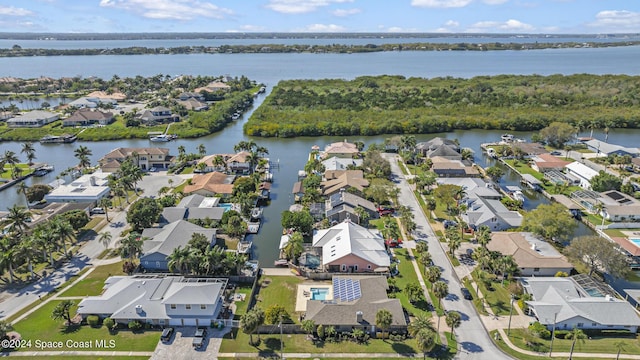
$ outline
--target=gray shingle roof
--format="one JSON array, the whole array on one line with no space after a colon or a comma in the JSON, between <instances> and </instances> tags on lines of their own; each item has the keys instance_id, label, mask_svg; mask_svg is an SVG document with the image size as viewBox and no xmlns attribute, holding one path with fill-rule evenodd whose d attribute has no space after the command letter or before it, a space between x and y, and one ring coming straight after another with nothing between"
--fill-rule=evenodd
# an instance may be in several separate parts
<instances>
[{"instance_id":1,"label":"gray shingle roof","mask_svg":"<svg viewBox=\"0 0 640 360\"><path fill-rule=\"evenodd\" d=\"M161 229L152 228L143 230L142 236L152 238L149 240L145 240L143 244L143 254L141 260L146 256L159 253L167 256L171 254L175 248L179 246L183 247L186 246L194 233L199 233L205 235L212 243L215 239L216 233L216 229L207 229L188 222L183 220L179 220L165 226Z\"/></svg>"}]
</instances>

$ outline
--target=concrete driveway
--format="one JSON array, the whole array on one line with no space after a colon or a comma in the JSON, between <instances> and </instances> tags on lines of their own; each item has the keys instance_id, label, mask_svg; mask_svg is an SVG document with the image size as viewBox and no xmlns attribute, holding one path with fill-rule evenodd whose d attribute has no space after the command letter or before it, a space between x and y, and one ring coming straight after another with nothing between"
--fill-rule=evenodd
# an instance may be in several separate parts
<instances>
[{"instance_id":1,"label":"concrete driveway","mask_svg":"<svg viewBox=\"0 0 640 360\"><path fill-rule=\"evenodd\" d=\"M194 175L175 175L169 174L165 171L158 172L148 172L138 184L137 186L142 189L144 189L142 196L146 196L148 197L152 196L157 197L158 195L158 191L163 187L169 187L169 179L173 180L172 187L175 187L179 185L188 178L190 178Z\"/></svg>"},{"instance_id":2,"label":"concrete driveway","mask_svg":"<svg viewBox=\"0 0 640 360\"><path fill-rule=\"evenodd\" d=\"M209 359L216 358L224 335L232 329L228 328L220 330L215 330L207 327L207 335L202 349L194 349L192 345L196 328L194 327L175 327L176 331L170 342L166 343L160 341L151 359L154 360L184 360Z\"/></svg>"}]
</instances>

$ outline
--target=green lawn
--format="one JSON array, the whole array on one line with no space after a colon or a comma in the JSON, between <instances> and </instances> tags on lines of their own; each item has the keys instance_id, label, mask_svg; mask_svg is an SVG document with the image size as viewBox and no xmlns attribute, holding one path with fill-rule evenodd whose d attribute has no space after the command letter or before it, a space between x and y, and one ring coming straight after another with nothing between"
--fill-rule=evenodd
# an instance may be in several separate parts
<instances>
[{"instance_id":1,"label":"green lawn","mask_svg":"<svg viewBox=\"0 0 640 360\"><path fill-rule=\"evenodd\" d=\"M472 272L472 275L477 284L479 284L480 291L482 292L486 302L491 308L495 315L509 315L510 311L510 306L511 296L509 292L506 287L503 287L500 283L492 282L492 285L490 289L486 288L484 283L478 282L475 276L475 272ZM514 306L518 306L514 302Z\"/></svg>"},{"instance_id":2,"label":"green lawn","mask_svg":"<svg viewBox=\"0 0 640 360\"><path fill-rule=\"evenodd\" d=\"M395 249L394 251L396 256L400 261L398 267L399 275L393 278L396 280L396 285L401 292L396 293L396 298L399 299L403 307L413 314L422 313L430 314L427 302L423 300L419 301L414 304L410 304L408 297L401 291L410 283L419 283L417 275L406 249ZM435 302L433 306L437 305Z\"/></svg>"},{"instance_id":3,"label":"green lawn","mask_svg":"<svg viewBox=\"0 0 640 360\"><path fill-rule=\"evenodd\" d=\"M515 359L526 360L536 360L545 359L566 360L565 356L562 358L554 357L550 358L544 354L541 354L541 356L535 356L523 354L510 348L502 339L498 340L495 340L495 334L497 333L497 329L490 332L490 336L493 341L502 351L511 356Z\"/></svg>"},{"instance_id":4,"label":"green lawn","mask_svg":"<svg viewBox=\"0 0 640 360\"><path fill-rule=\"evenodd\" d=\"M4 167L0 173L0 178L8 179L12 179L12 173L13 167L9 165L5 164ZM17 167L22 170L22 171L21 175L23 176L28 174L32 172L32 171L29 167L29 165L21 163L22 164L17 164Z\"/></svg>"},{"instance_id":5,"label":"green lawn","mask_svg":"<svg viewBox=\"0 0 640 360\"><path fill-rule=\"evenodd\" d=\"M103 356L105 357L99 356L70 356L65 353L58 355L49 355L45 356L48 358L52 357L56 358L60 358L66 360L148 360L150 357L132 356ZM32 357L26 356L20 356L19 359L24 360L42 360L43 356Z\"/></svg>"},{"instance_id":6,"label":"green lawn","mask_svg":"<svg viewBox=\"0 0 640 360\"><path fill-rule=\"evenodd\" d=\"M245 283L236 288L235 293L238 294L245 294L245 301L236 301L235 303L236 307L236 311L234 313L234 317L237 321L243 315L247 312L247 308L249 303L249 297L251 293L252 288L252 284L248 283L249 284Z\"/></svg>"},{"instance_id":7,"label":"green lawn","mask_svg":"<svg viewBox=\"0 0 640 360\"><path fill-rule=\"evenodd\" d=\"M577 342L574 352L593 353L608 353L616 355L617 348L614 344L620 341L625 343L624 351L623 349L620 354L640 354L640 344L635 336L630 335L629 337L612 337L592 336L583 343ZM523 337L525 329L512 329L509 338L513 344L520 348L528 350L533 350L526 346ZM571 347L572 340L560 339L555 338L553 345L553 352L569 352ZM536 339L539 351L548 352L549 350L550 340Z\"/></svg>"},{"instance_id":8,"label":"green lawn","mask_svg":"<svg viewBox=\"0 0 640 360\"><path fill-rule=\"evenodd\" d=\"M328 342L318 342L314 344L312 341L306 339L306 335L302 334L284 334L283 340L285 356L287 352L316 353L417 353L417 348L413 339L409 339L402 342L393 342L389 340L372 339L366 344L357 344L351 341L344 341L336 343ZM272 355L279 355L280 351L280 338L279 334L264 334L260 335L261 343L256 347L249 345L249 335L245 334L237 329L225 335L220 348L220 352L247 352L260 353L260 356L265 357ZM255 341L258 335L253 335Z\"/></svg>"},{"instance_id":9,"label":"green lawn","mask_svg":"<svg viewBox=\"0 0 640 360\"><path fill-rule=\"evenodd\" d=\"M52 320L51 315L52 311L60 301L51 301L18 323L14 325L14 330L18 332L24 340L33 340L31 349L23 348L19 351L29 351L46 350L36 348L35 340L48 341L61 341L64 346L60 349L54 349L63 351L74 350L82 351L96 350L95 346L93 349L82 349L74 347L67 347L67 344L74 341L81 342L90 342L95 345L97 340L114 340L115 347L107 350L120 351L154 351L160 336L160 331L147 331L139 333L134 333L127 330L121 330L111 334L105 327L95 328L86 325L67 328L63 324L63 320ZM76 309L75 305L71 313L75 314Z\"/></svg>"},{"instance_id":10,"label":"green lawn","mask_svg":"<svg viewBox=\"0 0 640 360\"><path fill-rule=\"evenodd\" d=\"M299 323L298 316L295 315L295 303L297 287L303 280L294 276L267 276L260 279L261 287L257 295L258 301L256 305L266 311L271 305L282 305L290 316L294 323Z\"/></svg>"},{"instance_id":11,"label":"green lawn","mask_svg":"<svg viewBox=\"0 0 640 360\"><path fill-rule=\"evenodd\" d=\"M61 296L91 296L100 295L104 286L104 282L108 277L116 275L126 275L122 271L122 261L116 263L97 267L86 277L70 288L63 291Z\"/></svg>"}]
</instances>

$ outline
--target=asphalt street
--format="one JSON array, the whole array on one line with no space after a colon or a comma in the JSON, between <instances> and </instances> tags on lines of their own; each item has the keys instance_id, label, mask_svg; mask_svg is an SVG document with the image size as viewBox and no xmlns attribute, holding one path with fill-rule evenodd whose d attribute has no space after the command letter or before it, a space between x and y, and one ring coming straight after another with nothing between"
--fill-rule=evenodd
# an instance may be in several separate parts
<instances>
[{"instance_id":1,"label":"asphalt street","mask_svg":"<svg viewBox=\"0 0 640 360\"><path fill-rule=\"evenodd\" d=\"M417 238L426 238L429 246L429 250L435 264L442 268L442 279L448 284L449 294L442 302L444 309L458 311L462 316L462 324L456 331L457 339L459 346L459 353L457 358L464 359L512 359L494 345L476 312L471 302L463 298L460 291L461 285L440 243L437 239L418 203L412 192L410 185L401 171L397 161L397 155L393 154L383 155L390 160L392 172L397 180L400 191L398 197L399 203L410 207L414 214L417 228L413 235ZM447 326L443 320L440 327Z\"/></svg>"}]
</instances>

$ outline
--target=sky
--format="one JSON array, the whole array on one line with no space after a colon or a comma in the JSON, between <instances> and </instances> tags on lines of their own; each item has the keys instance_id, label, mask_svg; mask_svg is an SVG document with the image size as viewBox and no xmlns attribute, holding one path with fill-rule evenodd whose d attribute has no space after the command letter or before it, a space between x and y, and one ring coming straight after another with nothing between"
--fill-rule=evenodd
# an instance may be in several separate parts
<instances>
[{"instance_id":1,"label":"sky","mask_svg":"<svg viewBox=\"0 0 640 360\"><path fill-rule=\"evenodd\" d=\"M0 32L110 33L117 32L356 32L496 33L597 34L628 33L640 33L640 1L636 0L19 0L0 0Z\"/></svg>"}]
</instances>

